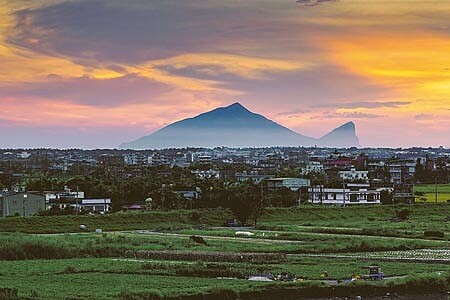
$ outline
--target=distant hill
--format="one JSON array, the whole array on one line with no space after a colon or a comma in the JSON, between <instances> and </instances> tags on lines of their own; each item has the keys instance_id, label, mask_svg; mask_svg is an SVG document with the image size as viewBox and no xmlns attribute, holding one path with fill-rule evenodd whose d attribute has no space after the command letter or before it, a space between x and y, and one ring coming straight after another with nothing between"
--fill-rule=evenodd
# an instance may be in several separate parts
<instances>
[{"instance_id":1,"label":"distant hill","mask_svg":"<svg viewBox=\"0 0 450 300\"><path fill-rule=\"evenodd\" d=\"M359 140L355 132L355 124L352 122L348 122L335 129L323 136L319 140L319 144L322 146L338 147L359 146Z\"/></svg>"},{"instance_id":2,"label":"distant hill","mask_svg":"<svg viewBox=\"0 0 450 300\"><path fill-rule=\"evenodd\" d=\"M355 132L355 126L353 122L346 123L318 139L305 136L295 132L259 114L251 112L238 102L226 107L221 107L194 117L175 122L151 134L131 142L120 145L121 149L151 149L197 147L206 147L210 148L219 146L242 147L298 146L315 146L344 147L359 146L359 142Z\"/></svg>"}]
</instances>

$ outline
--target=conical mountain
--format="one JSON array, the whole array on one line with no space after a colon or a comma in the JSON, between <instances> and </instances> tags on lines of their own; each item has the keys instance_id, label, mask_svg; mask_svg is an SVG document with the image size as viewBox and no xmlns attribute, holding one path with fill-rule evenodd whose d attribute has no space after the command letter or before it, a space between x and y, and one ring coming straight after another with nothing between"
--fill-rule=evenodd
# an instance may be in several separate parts
<instances>
[{"instance_id":1,"label":"conical mountain","mask_svg":"<svg viewBox=\"0 0 450 300\"><path fill-rule=\"evenodd\" d=\"M295 132L259 114L253 113L239 103L235 103L228 106L215 109L192 118L185 119L171 124L151 134L129 143L122 144L119 148L130 149L154 149L171 148L194 147L206 147L210 148L219 146L238 147L258 147L281 146L308 146L321 145L321 139L316 139L305 136ZM328 138L323 141L328 142Z\"/></svg>"}]
</instances>

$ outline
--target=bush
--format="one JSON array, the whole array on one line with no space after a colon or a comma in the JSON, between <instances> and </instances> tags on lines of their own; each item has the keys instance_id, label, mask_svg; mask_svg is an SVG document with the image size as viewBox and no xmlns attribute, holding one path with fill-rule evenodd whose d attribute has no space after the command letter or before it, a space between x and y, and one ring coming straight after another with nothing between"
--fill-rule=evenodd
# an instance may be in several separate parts
<instances>
[{"instance_id":1,"label":"bush","mask_svg":"<svg viewBox=\"0 0 450 300\"><path fill-rule=\"evenodd\" d=\"M66 266L63 272L65 274L71 274L76 273L76 271L75 267L71 266L67 266L67 268Z\"/></svg>"},{"instance_id":2,"label":"bush","mask_svg":"<svg viewBox=\"0 0 450 300\"><path fill-rule=\"evenodd\" d=\"M198 222L202 216L200 212L198 211L193 211L190 215L190 219L195 222Z\"/></svg>"},{"instance_id":3,"label":"bush","mask_svg":"<svg viewBox=\"0 0 450 300\"><path fill-rule=\"evenodd\" d=\"M15 288L0 288L0 300L11 300L20 299L18 295L18 290Z\"/></svg>"},{"instance_id":4,"label":"bush","mask_svg":"<svg viewBox=\"0 0 450 300\"><path fill-rule=\"evenodd\" d=\"M445 235L444 232L435 230L426 230L428 231L424 231L424 237L431 237L440 238L444 238Z\"/></svg>"},{"instance_id":5,"label":"bush","mask_svg":"<svg viewBox=\"0 0 450 300\"><path fill-rule=\"evenodd\" d=\"M207 243L204 239L203 237L199 236L192 235L194 236L190 236L190 240L198 244L208 245L207 244Z\"/></svg>"},{"instance_id":6,"label":"bush","mask_svg":"<svg viewBox=\"0 0 450 300\"><path fill-rule=\"evenodd\" d=\"M39 298L39 296L36 290L31 290L30 294L30 298Z\"/></svg>"},{"instance_id":7,"label":"bush","mask_svg":"<svg viewBox=\"0 0 450 300\"><path fill-rule=\"evenodd\" d=\"M407 209L404 208L404 209L397 210L396 212L396 216L399 220L404 221L408 220L411 213L411 211Z\"/></svg>"}]
</instances>

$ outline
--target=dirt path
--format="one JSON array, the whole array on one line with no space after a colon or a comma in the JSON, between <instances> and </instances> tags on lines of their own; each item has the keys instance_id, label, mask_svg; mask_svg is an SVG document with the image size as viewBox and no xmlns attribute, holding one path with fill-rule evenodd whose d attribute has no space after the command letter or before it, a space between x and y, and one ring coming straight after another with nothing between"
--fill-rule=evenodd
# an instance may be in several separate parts
<instances>
[{"instance_id":1,"label":"dirt path","mask_svg":"<svg viewBox=\"0 0 450 300\"><path fill-rule=\"evenodd\" d=\"M219 240L230 241L243 242L247 243L249 242L269 245L276 244L304 244L304 241L289 240L271 239L265 238L243 237L213 236L215 235L203 235L199 234L201 235L196 235L211 240ZM193 235L189 234L171 233L151 231L145 230L138 230L134 231L122 231L122 233L135 234L140 234L158 236L166 236L173 237L188 238Z\"/></svg>"}]
</instances>

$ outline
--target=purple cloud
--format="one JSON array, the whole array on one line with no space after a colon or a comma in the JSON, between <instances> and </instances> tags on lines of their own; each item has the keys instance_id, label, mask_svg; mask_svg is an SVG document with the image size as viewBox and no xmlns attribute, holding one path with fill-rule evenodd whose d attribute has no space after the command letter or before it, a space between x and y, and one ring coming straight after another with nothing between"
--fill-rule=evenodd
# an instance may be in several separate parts
<instances>
[{"instance_id":1,"label":"purple cloud","mask_svg":"<svg viewBox=\"0 0 450 300\"><path fill-rule=\"evenodd\" d=\"M16 96L17 97L39 97L57 100L67 99L80 104L92 106L109 107L119 106L124 104L137 103L149 100L170 90L170 87L162 83L134 74L128 74L121 77L110 79L98 79L86 76L74 78L66 79L54 74L49 74L46 82L22 83L18 83L12 86L4 87L0 90L0 97Z\"/></svg>"}]
</instances>

